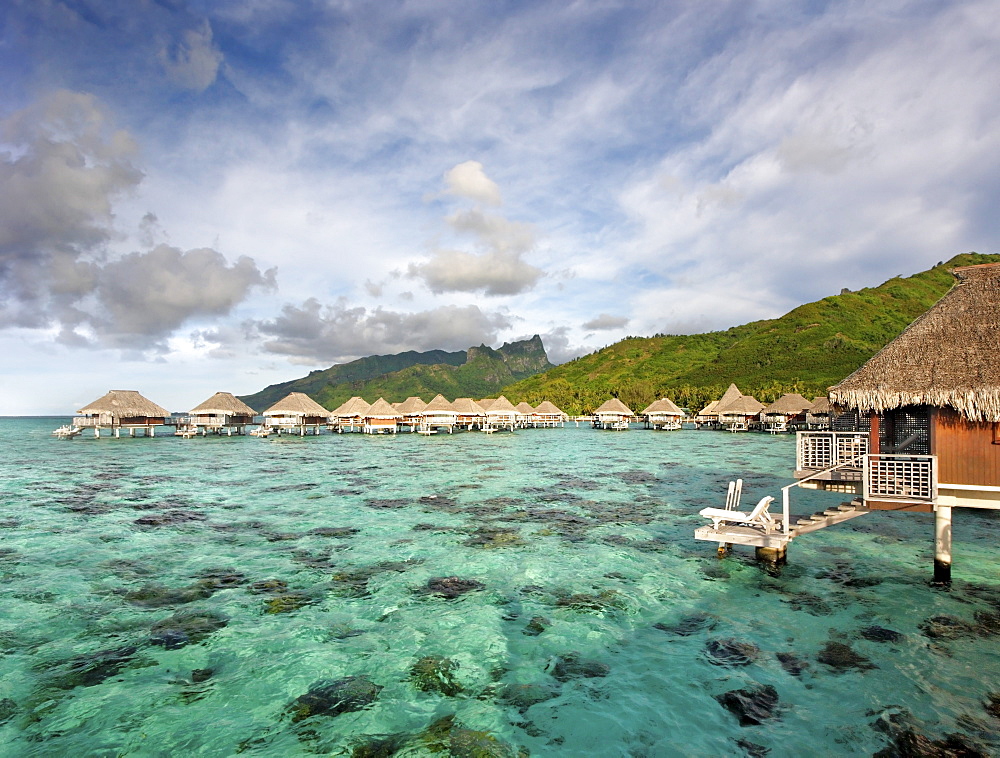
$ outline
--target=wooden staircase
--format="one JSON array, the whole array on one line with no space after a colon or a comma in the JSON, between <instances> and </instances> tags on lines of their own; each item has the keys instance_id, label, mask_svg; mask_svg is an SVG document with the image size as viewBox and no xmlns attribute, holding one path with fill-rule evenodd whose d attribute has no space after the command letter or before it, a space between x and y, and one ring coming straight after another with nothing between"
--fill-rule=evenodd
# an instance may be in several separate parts
<instances>
[{"instance_id":1,"label":"wooden staircase","mask_svg":"<svg viewBox=\"0 0 1000 758\"><path fill-rule=\"evenodd\" d=\"M843 503L838 506L815 513L808 517L799 517L793 526L789 530L789 537L793 537L819 530L869 513L868 509L864 508L861 499L856 499L850 502Z\"/></svg>"}]
</instances>

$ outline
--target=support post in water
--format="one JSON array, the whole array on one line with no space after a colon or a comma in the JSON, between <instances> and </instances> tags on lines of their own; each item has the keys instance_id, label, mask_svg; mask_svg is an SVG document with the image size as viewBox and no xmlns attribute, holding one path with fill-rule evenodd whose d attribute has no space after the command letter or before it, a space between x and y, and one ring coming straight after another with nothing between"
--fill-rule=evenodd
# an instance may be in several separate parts
<instances>
[{"instance_id":1,"label":"support post in water","mask_svg":"<svg viewBox=\"0 0 1000 758\"><path fill-rule=\"evenodd\" d=\"M935 547L934 570L934 583L939 584L951 584L951 571L952 557L951 553L952 537L952 507L938 504L935 511Z\"/></svg>"},{"instance_id":2,"label":"support post in water","mask_svg":"<svg viewBox=\"0 0 1000 758\"><path fill-rule=\"evenodd\" d=\"M755 556L758 561L766 562L776 565L780 565L785 563L787 559L787 546L775 547L767 547L759 546L755 548Z\"/></svg>"}]
</instances>

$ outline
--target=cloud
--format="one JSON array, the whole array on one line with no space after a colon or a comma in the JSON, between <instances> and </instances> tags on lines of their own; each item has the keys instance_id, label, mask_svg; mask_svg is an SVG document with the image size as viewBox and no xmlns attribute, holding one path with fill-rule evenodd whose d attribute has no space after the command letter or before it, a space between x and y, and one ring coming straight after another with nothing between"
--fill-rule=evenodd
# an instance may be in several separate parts
<instances>
[{"instance_id":1,"label":"cloud","mask_svg":"<svg viewBox=\"0 0 1000 758\"><path fill-rule=\"evenodd\" d=\"M171 81L181 87L197 92L201 92L208 88L216 79L223 57L222 53L213 45L211 24L204 18L197 28L183 30L181 41L169 48L165 46L160 49L159 59Z\"/></svg>"},{"instance_id":2,"label":"cloud","mask_svg":"<svg viewBox=\"0 0 1000 758\"><path fill-rule=\"evenodd\" d=\"M592 349L581 345L571 345L568 327L557 327L540 335L550 362L557 365L592 352Z\"/></svg>"},{"instance_id":3,"label":"cloud","mask_svg":"<svg viewBox=\"0 0 1000 758\"><path fill-rule=\"evenodd\" d=\"M408 273L411 277L421 278L433 293L482 291L488 296L513 295L532 288L543 274L541 270L521 260L518 254L495 251L481 255L453 250L438 250L428 263L410 265Z\"/></svg>"},{"instance_id":4,"label":"cloud","mask_svg":"<svg viewBox=\"0 0 1000 758\"><path fill-rule=\"evenodd\" d=\"M604 313L600 313L597 317L582 324L582 328L586 330L608 330L621 328L626 326L629 322L628 317L618 317Z\"/></svg>"},{"instance_id":5,"label":"cloud","mask_svg":"<svg viewBox=\"0 0 1000 758\"><path fill-rule=\"evenodd\" d=\"M412 313L400 313L377 308L370 311L362 307L348 308L345 299L325 308L314 299L309 299L301 308L288 304L274 321L257 323L261 333L275 337L263 345L267 351L322 360L342 360L378 352L394 353L412 349L419 350L439 349L458 350L474 344L495 342L498 329L510 327L509 319L501 313L486 314L476 306L444 306L431 310Z\"/></svg>"},{"instance_id":6,"label":"cloud","mask_svg":"<svg viewBox=\"0 0 1000 758\"><path fill-rule=\"evenodd\" d=\"M219 252L205 248L184 251L161 244L147 251L118 256L110 254L108 244L118 238L113 210L115 201L137 186L144 175L133 163L138 148L128 132L115 129L107 112L93 95L59 91L0 122L0 137L7 148L0 161L0 326L56 330L62 343L73 347L91 343L127 349L165 349L165 339L187 320L226 315L256 287L274 288L275 271L261 272L251 258L241 257L231 266ZM147 213L140 224L139 235L151 239L154 232L161 233L155 214Z\"/></svg>"},{"instance_id":7,"label":"cloud","mask_svg":"<svg viewBox=\"0 0 1000 758\"><path fill-rule=\"evenodd\" d=\"M461 350L473 345L495 343L499 330L511 327L509 318L502 312L487 313L475 305L449 305L421 312L403 313L378 308L350 307L343 297L333 305L323 305L313 297L298 306L286 303L278 317L269 321L258 321L253 325L265 337L264 350L289 356L302 362L317 363L343 362L374 354L391 354L412 350L424 351L434 349Z\"/></svg>"},{"instance_id":8,"label":"cloud","mask_svg":"<svg viewBox=\"0 0 1000 758\"><path fill-rule=\"evenodd\" d=\"M502 201L498 185L486 176L482 164L474 160L470 160L455 166L445 173L444 177L450 193L457 196L473 200L488 205L500 206Z\"/></svg>"},{"instance_id":9,"label":"cloud","mask_svg":"<svg viewBox=\"0 0 1000 758\"><path fill-rule=\"evenodd\" d=\"M410 264L406 272L409 277L422 279L431 292L437 294L448 292L482 292L489 296L515 295L531 289L544 274L543 270L524 261L521 256L535 248L534 228L528 224L511 221L501 216L485 213L478 208L457 211L445 219L446 225L458 235L471 237L476 245L485 252L474 253L453 249L436 249L428 262ZM461 184L470 188L462 194L466 197L475 197L477 188L485 181L491 188L496 186L485 176L479 163L469 161L452 169L445 176L452 185ZM459 179L451 178L457 171Z\"/></svg>"},{"instance_id":10,"label":"cloud","mask_svg":"<svg viewBox=\"0 0 1000 758\"><path fill-rule=\"evenodd\" d=\"M191 318L227 315L256 288L272 289L276 287L274 269L262 273L253 260L243 256L230 266L222 253L206 248L185 251L162 244L145 253L132 253L98 268L95 284L95 293L102 306L92 321L98 333L118 346L142 347L149 338L159 338L171 333Z\"/></svg>"}]
</instances>

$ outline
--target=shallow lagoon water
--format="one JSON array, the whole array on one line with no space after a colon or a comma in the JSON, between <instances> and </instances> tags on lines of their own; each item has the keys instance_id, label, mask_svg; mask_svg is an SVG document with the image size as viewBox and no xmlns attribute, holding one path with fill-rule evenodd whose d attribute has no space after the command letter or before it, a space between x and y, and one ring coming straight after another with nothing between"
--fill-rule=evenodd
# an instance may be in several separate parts
<instances>
[{"instance_id":1,"label":"shallow lagoon water","mask_svg":"<svg viewBox=\"0 0 1000 758\"><path fill-rule=\"evenodd\" d=\"M713 544L693 540L700 507L723 504L728 480L743 476L745 505L788 484L794 460L793 438L700 431L611 433L583 427L493 434L249 438L53 439L49 433L65 419L0 419L0 569L0 742L5 756L271 756L358 755L562 756L873 755L905 727L933 742L958 733L987 753L1000 751L1000 720L985 706L1000 689L998 544L1000 520L992 513L956 513L953 588L931 588L933 521L928 514L871 514L793 541L787 566L769 571L744 547L719 560ZM744 725L716 699L738 690L773 693L759 702L758 723ZM841 496L794 490L793 512L803 514L836 504Z\"/></svg>"}]
</instances>

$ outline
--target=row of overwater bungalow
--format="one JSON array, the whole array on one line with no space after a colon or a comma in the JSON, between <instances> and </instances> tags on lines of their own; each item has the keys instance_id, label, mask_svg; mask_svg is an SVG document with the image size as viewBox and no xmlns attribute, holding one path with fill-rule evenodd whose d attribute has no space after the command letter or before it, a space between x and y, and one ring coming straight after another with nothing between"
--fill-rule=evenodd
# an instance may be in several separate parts
<instances>
[{"instance_id":1,"label":"row of overwater bungalow","mask_svg":"<svg viewBox=\"0 0 1000 758\"><path fill-rule=\"evenodd\" d=\"M743 395L735 384L731 384L720 400L711 402L696 415L694 422L698 428L724 429L733 432L753 430L769 432L773 434L805 430L825 430L830 428L831 407L828 397L816 397L811 401L796 393L786 393L769 405L765 405L749 395Z\"/></svg>"},{"instance_id":2,"label":"row of overwater bungalow","mask_svg":"<svg viewBox=\"0 0 1000 758\"><path fill-rule=\"evenodd\" d=\"M324 427L336 432L391 433L405 431L433 434L443 431L466 430L493 431L563 426L569 416L548 400L534 407L526 403L514 405L503 396L476 401L470 398L460 398L452 402L439 395L428 403L416 396L392 405L382 398L371 404L359 397L352 398L331 412L303 393L293 392L264 411L259 422L256 411L230 393L220 391L182 417L173 417L170 412L133 390L114 390L79 410L71 425L55 430L56 436L73 437L91 428L97 438L103 431L119 438L123 430L133 437L140 431L146 436L155 436L157 426L173 425L177 436L242 435L252 426L251 435L265 437L273 433L318 434Z\"/></svg>"},{"instance_id":3,"label":"row of overwater bungalow","mask_svg":"<svg viewBox=\"0 0 1000 758\"><path fill-rule=\"evenodd\" d=\"M534 407L524 402L514 405L504 396L477 400L467 397L449 401L440 393L428 403L414 395L399 403L392 404L381 398L371 405L360 397L353 397L329 413L329 428L335 432L392 433L403 431L431 434L442 432L452 433L456 430L492 432L504 430L563 426L569 416L548 400Z\"/></svg>"}]
</instances>

